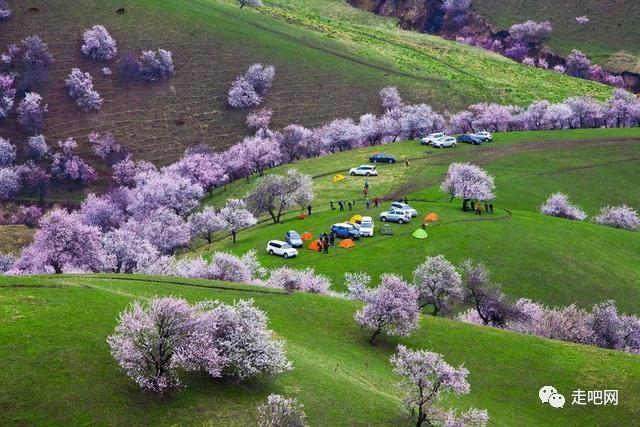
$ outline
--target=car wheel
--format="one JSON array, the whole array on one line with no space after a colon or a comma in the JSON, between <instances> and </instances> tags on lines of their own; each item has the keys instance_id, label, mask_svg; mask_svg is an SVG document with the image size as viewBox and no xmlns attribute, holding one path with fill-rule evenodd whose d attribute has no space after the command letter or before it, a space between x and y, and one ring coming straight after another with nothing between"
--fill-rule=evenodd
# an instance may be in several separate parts
<instances>
[{"instance_id":1,"label":"car wheel","mask_svg":"<svg viewBox=\"0 0 640 427\"><path fill-rule=\"evenodd\" d=\"M350 175L352 176L356 176L356 173L355 172L351 172Z\"/></svg>"},{"instance_id":2,"label":"car wheel","mask_svg":"<svg viewBox=\"0 0 640 427\"><path fill-rule=\"evenodd\" d=\"M453 147L455 148L457 145L457 143L453 143L452 146Z\"/></svg>"},{"instance_id":3,"label":"car wheel","mask_svg":"<svg viewBox=\"0 0 640 427\"><path fill-rule=\"evenodd\" d=\"M394 164L396 161L397 160L391 160L390 163Z\"/></svg>"},{"instance_id":4,"label":"car wheel","mask_svg":"<svg viewBox=\"0 0 640 427\"><path fill-rule=\"evenodd\" d=\"M387 222L387 218L385 217L381 217L381 221L383 222Z\"/></svg>"},{"instance_id":5,"label":"car wheel","mask_svg":"<svg viewBox=\"0 0 640 427\"><path fill-rule=\"evenodd\" d=\"M372 176L371 175L368 171L365 175L368 177Z\"/></svg>"},{"instance_id":6,"label":"car wheel","mask_svg":"<svg viewBox=\"0 0 640 427\"><path fill-rule=\"evenodd\" d=\"M268 250L269 255L274 255L274 251L270 249L269 252Z\"/></svg>"},{"instance_id":7,"label":"car wheel","mask_svg":"<svg viewBox=\"0 0 640 427\"><path fill-rule=\"evenodd\" d=\"M372 160L372 163L377 163L377 160L373 159L375 160Z\"/></svg>"},{"instance_id":8,"label":"car wheel","mask_svg":"<svg viewBox=\"0 0 640 427\"><path fill-rule=\"evenodd\" d=\"M285 259L288 259L289 257L288 253L284 253L283 256Z\"/></svg>"},{"instance_id":9,"label":"car wheel","mask_svg":"<svg viewBox=\"0 0 640 427\"><path fill-rule=\"evenodd\" d=\"M401 219L399 219L398 222L398 224L402 224L405 222Z\"/></svg>"}]
</instances>

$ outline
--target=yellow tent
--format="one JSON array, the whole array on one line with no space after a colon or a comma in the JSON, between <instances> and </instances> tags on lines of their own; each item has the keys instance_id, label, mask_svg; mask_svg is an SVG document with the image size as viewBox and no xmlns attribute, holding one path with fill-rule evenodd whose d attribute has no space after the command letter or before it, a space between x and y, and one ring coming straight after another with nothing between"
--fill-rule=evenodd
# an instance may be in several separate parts
<instances>
[{"instance_id":1,"label":"yellow tent","mask_svg":"<svg viewBox=\"0 0 640 427\"><path fill-rule=\"evenodd\" d=\"M311 232L304 232L301 237L302 237L302 240L305 241L312 240L313 238L313 236Z\"/></svg>"},{"instance_id":2,"label":"yellow tent","mask_svg":"<svg viewBox=\"0 0 640 427\"><path fill-rule=\"evenodd\" d=\"M437 214L435 213L429 213L429 214L425 216L425 222L434 222L439 220L439 218Z\"/></svg>"},{"instance_id":3,"label":"yellow tent","mask_svg":"<svg viewBox=\"0 0 640 427\"><path fill-rule=\"evenodd\" d=\"M345 239L340 242L339 246L346 249L354 248L356 246L352 239Z\"/></svg>"},{"instance_id":4,"label":"yellow tent","mask_svg":"<svg viewBox=\"0 0 640 427\"><path fill-rule=\"evenodd\" d=\"M345 176L340 174L336 174L332 179L332 182L335 183L339 182L345 179Z\"/></svg>"},{"instance_id":5,"label":"yellow tent","mask_svg":"<svg viewBox=\"0 0 640 427\"><path fill-rule=\"evenodd\" d=\"M361 224L363 218L361 215L357 214L352 216L348 223L355 225L356 224Z\"/></svg>"}]
</instances>

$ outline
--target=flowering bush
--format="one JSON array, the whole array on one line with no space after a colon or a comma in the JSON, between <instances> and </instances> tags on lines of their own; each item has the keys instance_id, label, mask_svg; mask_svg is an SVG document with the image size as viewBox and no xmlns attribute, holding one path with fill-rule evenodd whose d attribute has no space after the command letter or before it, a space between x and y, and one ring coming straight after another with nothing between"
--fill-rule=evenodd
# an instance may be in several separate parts
<instances>
[{"instance_id":1,"label":"flowering bush","mask_svg":"<svg viewBox=\"0 0 640 427\"><path fill-rule=\"evenodd\" d=\"M34 205L29 206L20 206L16 212L12 215L11 220L11 224L21 224L25 225L30 228L36 227L43 214L42 209Z\"/></svg>"},{"instance_id":2,"label":"flowering bush","mask_svg":"<svg viewBox=\"0 0 640 427\"><path fill-rule=\"evenodd\" d=\"M597 223L617 228L635 231L640 228L640 219L636 210L626 205L623 205L615 207L606 207L602 208L600 214L595 219Z\"/></svg>"},{"instance_id":3,"label":"flowering bush","mask_svg":"<svg viewBox=\"0 0 640 427\"><path fill-rule=\"evenodd\" d=\"M36 135L28 138L26 147L27 151L27 155L31 158L35 160L39 160L45 157L49 150L49 148L43 135Z\"/></svg>"},{"instance_id":4,"label":"flowering bush","mask_svg":"<svg viewBox=\"0 0 640 427\"><path fill-rule=\"evenodd\" d=\"M283 426L292 427L306 427L306 416L303 410L303 405L297 402L296 398L286 398L280 395L272 394L267 397L267 402L258 407L258 427L279 427Z\"/></svg>"},{"instance_id":5,"label":"flowering bush","mask_svg":"<svg viewBox=\"0 0 640 427\"><path fill-rule=\"evenodd\" d=\"M11 166L15 162L16 158L16 146L11 143L7 138L0 137L0 167Z\"/></svg>"},{"instance_id":6,"label":"flowering bush","mask_svg":"<svg viewBox=\"0 0 640 427\"><path fill-rule=\"evenodd\" d=\"M69 76L65 81L69 96L76 101L77 105L80 106L83 111L88 112L94 110L98 110L101 108L103 101L98 92L94 89L92 76L88 73L83 73L79 68L73 68Z\"/></svg>"},{"instance_id":7,"label":"flowering bush","mask_svg":"<svg viewBox=\"0 0 640 427\"><path fill-rule=\"evenodd\" d=\"M568 196L562 193L553 193L540 208L540 212L546 215L559 217L578 221L582 221L587 217L586 213L576 206L572 205L569 201Z\"/></svg>"},{"instance_id":8,"label":"flowering bush","mask_svg":"<svg viewBox=\"0 0 640 427\"><path fill-rule=\"evenodd\" d=\"M84 42L81 48L82 53L94 60L108 61L115 57L117 53L117 44L104 26L100 25L96 25L89 29L86 30L83 35L83 40Z\"/></svg>"}]
</instances>

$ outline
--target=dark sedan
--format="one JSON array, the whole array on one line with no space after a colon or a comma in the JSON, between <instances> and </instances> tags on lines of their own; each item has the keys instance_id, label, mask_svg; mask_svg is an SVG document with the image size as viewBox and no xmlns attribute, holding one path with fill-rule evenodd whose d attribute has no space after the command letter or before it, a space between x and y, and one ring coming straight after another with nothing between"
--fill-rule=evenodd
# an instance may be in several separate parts
<instances>
[{"instance_id":1,"label":"dark sedan","mask_svg":"<svg viewBox=\"0 0 640 427\"><path fill-rule=\"evenodd\" d=\"M483 141L476 137L471 135L465 134L466 135L462 135L458 136L457 141L462 143L466 143L474 145L481 145Z\"/></svg>"},{"instance_id":2,"label":"dark sedan","mask_svg":"<svg viewBox=\"0 0 640 427\"><path fill-rule=\"evenodd\" d=\"M369 160L372 163L395 163L396 161L395 157L392 156L387 154L375 154L370 157Z\"/></svg>"}]
</instances>

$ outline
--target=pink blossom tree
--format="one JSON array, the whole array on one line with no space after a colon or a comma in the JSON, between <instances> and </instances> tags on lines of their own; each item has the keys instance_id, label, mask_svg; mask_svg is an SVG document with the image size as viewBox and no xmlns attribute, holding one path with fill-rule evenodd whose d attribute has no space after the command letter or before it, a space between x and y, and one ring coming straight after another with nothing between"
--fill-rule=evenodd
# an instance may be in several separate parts
<instances>
[{"instance_id":1,"label":"pink blossom tree","mask_svg":"<svg viewBox=\"0 0 640 427\"><path fill-rule=\"evenodd\" d=\"M495 188L494 177L481 168L469 163L452 163L448 169L446 177L441 186L441 191L448 193L451 197L451 201L455 198L460 198L464 200L474 200L484 201L491 200L495 198L494 192Z\"/></svg>"},{"instance_id":2,"label":"pink blossom tree","mask_svg":"<svg viewBox=\"0 0 640 427\"><path fill-rule=\"evenodd\" d=\"M133 187L136 183L136 176L140 174L141 175L151 172L157 172L156 168L152 163L144 161L135 162L129 154L124 159L112 166L112 178L115 183L122 186Z\"/></svg>"},{"instance_id":3,"label":"pink blossom tree","mask_svg":"<svg viewBox=\"0 0 640 427\"><path fill-rule=\"evenodd\" d=\"M5 167L13 165L16 159L16 146L9 141L11 140L1 137L0 138L0 167Z\"/></svg>"},{"instance_id":4,"label":"pink blossom tree","mask_svg":"<svg viewBox=\"0 0 640 427\"><path fill-rule=\"evenodd\" d=\"M461 112L450 115L449 120L449 129L451 133L469 133L473 132L473 122L474 116L471 111L461 111Z\"/></svg>"},{"instance_id":5,"label":"pink blossom tree","mask_svg":"<svg viewBox=\"0 0 640 427\"><path fill-rule=\"evenodd\" d=\"M469 107L469 111L472 111L474 115L473 128L477 130L485 130L495 132L506 131L512 118L511 106L504 106L497 104L478 103Z\"/></svg>"},{"instance_id":6,"label":"pink blossom tree","mask_svg":"<svg viewBox=\"0 0 640 427\"><path fill-rule=\"evenodd\" d=\"M101 108L103 101L98 92L94 89L92 76L88 73L83 73L79 68L73 68L65 82L69 95L83 111L88 112L94 110L98 110Z\"/></svg>"},{"instance_id":7,"label":"pink blossom tree","mask_svg":"<svg viewBox=\"0 0 640 427\"><path fill-rule=\"evenodd\" d=\"M190 240L189 228L179 215L172 210L166 207L160 207L151 211L141 211L139 217L131 219L123 225L123 229L131 232L154 245L162 254L170 254L179 248L187 247Z\"/></svg>"},{"instance_id":8,"label":"pink blossom tree","mask_svg":"<svg viewBox=\"0 0 640 427\"><path fill-rule=\"evenodd\" d=\"M128 211L135 216L144 217L151 211L161 208L167 208L179 215L184 216L197 207L203 195L203 190L201 186L193 183L188 179L171 172L162 172L150 171L136 175L136 186L131 192L131 201L128 207Z\"/></svg>"},{"instance_id":9,"label":"pink blossom tree","mask_svg":"<svg viewBox=\"0 0 640 427\"><path fill-rule=\"evenodd\" d=\"M455 304L462 303L464 299L461 276L456 270L454 266L442 255L427 257L424 263L420 264L413 272L413 285L418 291L418 305L422 308L429 306L433 307L432 315L437 315L441 312L447 314L451 312Z\"/></svg>"},{"instance_id":10,"label":"pink blossom tree","mask_svg":"<svg viewBox=\"0 0 640 427\"><path fill-rule=\"evenodd\" d=\"M156 51L150 50L142 52L139 59L139 75L145 80L149 82L154 82L166 79L170 77L175 73L175 69L172 54L169 50L159 49Z\"/></svg>"},{"instance_id":11,"label":"pink blossom tree","mask_svg":"<svg viewBox=\"0 0 640 427\"><path fill-rule=\"evenodd\" d=\"M51 177L43 168L32 161L27 161L27 162L16 167L14 169L18 176L19 176L20 184L25 190L38 194L41 200L43 199L46 192L46 189Z\"/></svg>"},{"instance_id":12,"label":"pink blossom tree","mask_svg":"<svg viewBox=\"0 0 640 427\"><path fill-rule=\"evenodd\" d=\"M5 167L0 167L0 201L4 200L8 200L15 196L19 192L20 188L20 179L18 174L13 168Z\"/></svg>"},{"instance_id":13,"label":"pink blossom tree","mask_svg":"<svg viewBox=\"0 0 640 427\"><path fill-rule=\"evenodd\" d=\"M361 137L371 146L381 144L383 140L388 134L384 121L372 114L366 114L361 116L358 124Z\"/></svg>"},{"instance_id":14,"label":"pink blossom tree","mask_svg":"<svg viewBox=\"0 0 640 427\"><path fill-rule=\"evenodd\" d=\"M51 169L52 177L57 180L62 181L66 180L79 182L83 184L89 183L95 181L96 177L96 171L75 153L78 144L71 137L66 140L57 142L61 150L52 156Z\"/></svg>"},{"instance_id":15,"label":"pink blossom tree","mask_svg":"<svg viewBox=\"0 0 640 427\"><path fill-rule=\"evenodd\" d=\"M244 76L240 76L233 83L228 93L227 101L230 106L235 109L240 109L260 105L262 101L262 97L257 93L249 81Z\"/></svg>"},{"instance_id":16,"label":"pink blossom tree","mask_svg":"<svg viewBox=\"0 0 640 427\"><path fill-rule=\"evenodd\" d=\"M81 222L84 224L97 227L103 232L109 231L122 225L126 219L126 213L115 203L106 196L96 196L91 192L82 203L78 213Z\"/></svg>"},{"instance_id":17,"label":"pink blossom tree","mask_svg":"<svg viewBox=\"0 0 640 427\"><path fill-rule=\"evenodd\" d=\"M544 116L544 120L546 123L546 127L550 129L564 129L570 126L573 118L573 113L572 109L568 105L562 104L551 104L547 109Z\"/></svg>"},{"instance_id":18,"label":"pink blossom tree","mask_svg":"<svg viewBox=\"0 0 640 427\"><path fill-rule=\"evenodd\" d=\"M573 50L571 54L567 57L566 62L566 73L571 76L588 79L591 68L591 62L584 53L578 50Z\"/></svg>"},{"instance_id":19,"label":"pink blossom tree","mask_svg":"<svg viewBox=\"0 0 640 427\"><path fill-rule=\"evenodd\" d=\"M12 15L12 11L9 6L6 0L0 0L0 22L5 21L10 19Z\"/></svg>"},{"instance_id":20,"label":"pink blossom tree","mask_svg":"<svg viewBox=\"0 0 640 427\"><path fill-rule=\"evenodd\" d=\"M221 155L212 152L210 153L188 153L182 159L166 168L165 170L187 179L193 184L198 185L204 190L210 193L216 188L228 182L229 178L226 170L223 165L223 160Z\"/></svg>"},{"instance_id":21,"label":"pink blossom tree","mask_svg":"<svg viewBox=\"0 0 640 427\"><path fill-rule=\"evenodd\" d=\"M247 208L246 204L243 200L235 199L228 199L226 205L222 208L218 214L219 219L223 220L223 227L231 234L233 243L236 242L237 233L241 230L252 226L256 224L257 220Z\"/></svg>"},{"instance_id":22,"label":"pink blossom tree","mask_svg":"<svg viewBox=\"0 0 640 427\"><path fill-rule=\"evenodd\" d=\"M528 20L527 22L512 25L509 30L509 35L514 41L534 46L538 46L548 38L552 31L552 26L549 21L539 22Z\"/></svg>"},{"instance_id":23,"label":"pink blossom tree","mask_svg":"<svg viewBox=\"0 0 640 427\"><path fill-rule=\"evenodd\" d=\"M381 282L379 286L365 295L364 307L353 315L356 321L361 327L373 332L368 342L375 346L378 335L382 333L391 336L395 335L406 336L419 327L419 320L418 293L416 289L408 284L398 276L389 274L381 275Z\"/></svg>"},{"instance_id":24,"label":"pink blossom tree","mask_svg":"<svg viewBox=\"0 0 640 427\"><path fill-rule=\"evenodd\" d=\"M308 155L309 151L307 148L308 144L308 140L312 137L312 131L300 125L294 124L293 125L289 125L283 129L278 139L281 154L283 161L288 163L293 162L303 156Z\"/></svg>"},{"instance_id":25,"label":"pink blossom tree","mask_svg":"<svg viewBox=\"0 0 640 427\"><path fill-rule=\"evenodd\" d=\"M262 108L262 109L252 112L247 115L246 124L249 128L255 131L257 135L264 137L268 135L267 134L273 113L271 109L266 108Z\"/></svg>"},{"instance_id":26,"label":"pink blossom tree","mask_svg":"<svg viewBox=\"0 0 640 427\"><path fill-rule=\"evenodd\" d=\"M109 160L109 163L114 164L119 162L125 155L125 151L122 146L118 144L114 136L111 132L106 132L102 135L97 132L91 132L88 137L90 143L93 147L94 152L96 156L103 160Z\"/></svg>"},{"instance_id":27,"label":"pink blossom tree","mask_svg":"<svg viewBox=\"0 0 640 427\"><path fill-rule=\"evenodd\" d=\"M253 88L260 96L264 96L272 86L272 83L275 76L275 68L271 65L265 65L258 63L251 65L244 75L245 78Z\"/></svg>"},{"instance_id":28,"label":"pink blossom tree","mask_svg":"<svg viewBox=\"0 0 640 427\"><path fill-rule=\"evenodd\" d=\"M32 92L28 92L20 103L17 110L18 114L18 122L26 133L31 134L39 133L42 128L44 121L44 115L47 110L47 105L42 105L42 98L39 94Z\"/></svg>"},{"instance_id":29,"label":"pink blossom tree","mask_svg":"<svg viewBox=\"0 0 640 427\"><path fill-rule=\"evenodd\" d=\"M277 139L273 137L262 137L255 135L257 136L245 138L241 144L245 145L244 153L245 159L252 173L256 173L260 176L263 176L266 169L275 166L280 162L281 158L280 148Z\"/></svg>"},{"instance_id":30,"label":"pink blossom tree","mask_svg":"<svg viewBox=\"0 0 640 427\"><path fill-rule=\"evenodd\" d=\"M429 106L425 104L419 104L402 107L400 121L403 133L409 140L424 136L430 133L442 130L445 126L445 122L443 117L437 113Z\"/></svg>"},{"instance_id":31,"label":"pink blossom tree","mask_svg":"<svg viewBox=\"0 0 640 427\"><path fill-rule=\"evenodd\" d=\"M554 193L549 197L541 207L540 210L541 214L552 216L579 221L585 220L588 215L578 207L571 204L568 196L562 193Z\"/></svg>"},{"instance_id":32,"label":"pink blossom tree","mask_svg":"<svg viewBox=\"0 0 640 427\"><path fill-rule=\"evenodd\" d=\"M184 300L173 298L154 298L147 303L133 302L130 307L121 314L114 332L107 339L112 355L123 370L141 389L157 393L163 393L171 389L177 388L181 385L178 375L178 370L181 366L179 360L188 349L197 321L193 308Z\"/></svg>"},{"instance_id":33,"label":"pink blossom tree","mask_svg":"<svg viewBox=\"0 0 640 427\"><path fill-rule=\"evenodd\" d=\"M404 105L403 101L396 87L390 86L382 89L379 93L380 98L382 106L385 111L399 109Z\"/></svg>"},{"instance_id":34,"label":"pink blossom tree","mask_svg":"<svg viewBox=\"0 0 640 427\"><path fill-rule=\"evenodd\" d=\"M467 412L459 415L453 410L445 411L437 405L448 395L464 395L469 393L470 387L467 378L469 371L462 365L456 368L448 364L440 354L423 350L411 350L399 344L396 353L390 359L394 367L393 372L401 378L395 386L404 394L404 401L405 409L415 418L416 426L441 424L445 426L485 426L488 422L489 417L486 410L479 410L472 408Z\"/></svg>"},{"instance_id":35,"label":"pink blossom tree","mask_svg":"<svg viewBox=\"0 0 640 427\"><path fill-rule=\"evenodd\" d=\"M595 127L601 122L603 115L602 108L598 102L589 97L571 97L564 102L572 111L572 122L571 126L580 128Z\"/></svg>"},{"instance_id":36,"label":"pink blossom tree","mask_svg":"<svg viewBox=\"0 0 640 427\"><path fill-rule=\"evenodd\" d=\"M523 115L523 121L527 129L532 130L543 130L546 126L545 116L548 109L551 105L548 101L536 101L529 105L529 106Z\"/></svg>"},{"instance_id":37,"label":"pink blossom tree","mask_svg":"<svg viewBox=\"0 0 640 427\"><path fill-rule=\"evenodd\" d=\"M301 206L305 206L311 202L313 198L312 179L307 175L305 175L294 169L289 169L285 176L273 174L267 175L259 179L254 188L246 197L247 203L251 211L257 215L268 213L271 217L274 223L278 223L287 209L290 209L297 205Z\"/></svg>"},{"instance_id":38,"label":"pink blossom tree","mask_svg":"<svg viewBox=\"0 0 640 427\"><path fill-rule=\"evenodd\" d=\"M327 277L316 273L314 269L310 268L303 270L298 270L284 266L277 269L272 270L269 279L266 281L265 286L273 288L283 289L289 292L300 291L321 294L328 294L331 284Z\"/></svg>"},{"instance_id":39,"label":"pink blossom tree","mask_svg":"<svg viewBox=\"0 0 640 427\"><path fill-rule=\"evenodd\" d=\"M192 237L196 237L204 239L210 244L212 243L214 235L225 228L225 221L219 217L215 210L212 206L206 206L203 210L195 213L190 216L188 220L189 227Z\"/></svg>"},{"instance_id":40,"label":"pink blossom tree","mask_svg":"<svg viewBox=\"0 0 640 427\"><path fill-rule=\"evenodd\" d=\"M14 86L14 77L9 74L0 74L0 121L6 118L9 114L14 105L15 101L16 90Z\"/></svg>"},{"instance_id":41,"label":"pink blossom tree","mask_svg":"<svg viewBox=\"0 0 640 427\"><path fill-rule=\"evenodd\" d=\"M320 128L318 131L325 151L333 153L337 151L344 151L353 148L356 144L361 135L359 127L354 123L352 119L349 118L345 119L336 119Z\"/></svg>"},{"instance_id":42,"label":"pink blossom tree","mask_svg":"<svg viewBox=\"0 0 640 427\"><path fill-rule=\"evenodd\" d=\"M39 160L45 157L49 151L49 148L43 135L36 135L28 138L26 146L26 153L31 159L35 160Z\"/></svg>"},{"instance_id":43,"label":"pink blossom tree","mask_svg":"<svg viewBox=\"0 0 640 427\"><path fill-rule=\"evenodd\" d=\"M11 224L22 224L30 228L35 228L38 224L43 215L42 209L35 205L25 206L21 205L18 209L11 217Z\"/></svg>"},{"instance_id":44,"label":"pink blossom tree","mask_svg":"<svg viewBox=\"0 0 640 427\"><path fill-rule=\"evenodd\" d=\"M101 25L95 25L90 29L85 30L83 37L83 45L80 47L83 54L94 60L107 61L115 57L117 53L117 43L109 33L105 27Z\"/></svg>"},{"instance_id":45,"label":"pink blossom tree","mask_svg":"<svg viewBox=\"0 0 640 427\"><path fill-rule=\"evenodd\" d=\"M303 409L305 407L294 398L286 398L280 395L274 394L270 394L267 398L267 402L258 406L258 420L257 422L259 427L276 427L280 426L299 427L307 427L306 416Z\"/></svg>"},{"instance_id":46,"label":"pink blossom tree","mask_svg":"<svg viewBox=\"0 0 640 427\"><path fill-rule=\"evenodd\" d=\"M101 244L101 233L97 227L86 225L81 222L79 216L60 209L55 209L46 214L39 223L40 229L35 233L33 243L24 251L18 264L28 265L37 272L44 272L47 266L53 268L56 274L60 274L69 269L76 269L98 271L104 266L105 254Z\"/></svg>"},{"instance_id":47,"label":"pink blossom tree","mask_svg":"<svg viewBox=\"0 0 640 427\"><path fill-rule=\"evenodd\" d=\"M635 231L640 228L640 219L636 210L626 205L620 205L622 206L610 207L603 207L598 216L595 217L595 221L599 224L610 226L615 228L619 228L627 230Z\"/></svg>"},{"instance_id":48,"label":"pink blossom tree","mask_svg":"<svg viewBox=\"0 0 640 427\"><path fill-rule=\"evenodd\" d=\"M104 234L102 240L102 244L105 251L105 270L112 271L116 273L134 273L142 270L154 262L159 256L159 252L152 244L135 233L124 229L114 229Z\"/></svg>"}]
</instances>

